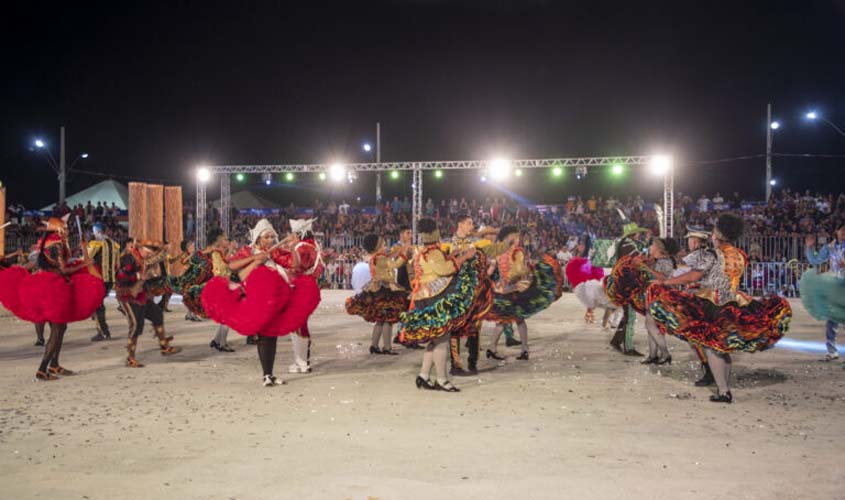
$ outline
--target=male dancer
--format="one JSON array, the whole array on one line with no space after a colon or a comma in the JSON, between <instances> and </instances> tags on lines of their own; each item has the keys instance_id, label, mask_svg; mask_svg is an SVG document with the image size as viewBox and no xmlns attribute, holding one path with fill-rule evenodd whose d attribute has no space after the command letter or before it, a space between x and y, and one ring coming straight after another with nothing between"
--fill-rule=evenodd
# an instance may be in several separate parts
<instances>
[{"instance_id":1,"label":"male dancer","mask_svg":"<svg viewBox=\"0 0 845 500\"><path fill-rule=\"evenodd\" d=\"M477 366L479 355L479 338L481 322L481 317L488 311L492 304L492 293L483 294L475 306L478 320L470 321L460 331L452 332L451 343L451 366L450 374L457 376L470 376L478 373ZM494 258L508 251L511 239L493 243L486 237L494 235L499 231L493 228L485 228L474 235L474 223L472 217L466 214L462 214L457 219L457 227L449 246L449 255L460 255L474 246L479 252L477 258ZM467 337L466 346L468 350L467 371L462 368L459 337ZM488 287L492 292L492 282L489 276L485 273L479 278L486 281L481 286Z\"/></svg>"},{"instance_id":2,"label":"male dancer","mask_svg":"<svg viewBox=\"0 0 845 500\"><path fill-rule=\"evenodd\" d=\"M131 247L127 247L122 254L116 278L118 301L127 315L129 326L126 367L139 368L144 366L135 358L137 339L143 331L145 319L149 319L153 324L162 355L176 354L183 349L169 345L173 337L165 337L163 309L153 301L153 295L149 293L147 282L150 276L150 268L157 268L167 255L162 243L149 241L137 241Z\"/></svg>"},{"instance_id":3,"label":"male dancer","mask_svg":"<svg viewBox=\"0 0 845 500\"><path fill-rule=\"evenodd\" d=\"M105 234L103 224L95 223L92 228L94 239L88 243L88 254L100 272L104 282L105 292L103 302L96 311L94 318L97 334L92 337L90 341L94 342L111 339L110 331L106 321L105 306L104 302L114 285L120 254L120 246Z\"/></svg>"}]
</instances>

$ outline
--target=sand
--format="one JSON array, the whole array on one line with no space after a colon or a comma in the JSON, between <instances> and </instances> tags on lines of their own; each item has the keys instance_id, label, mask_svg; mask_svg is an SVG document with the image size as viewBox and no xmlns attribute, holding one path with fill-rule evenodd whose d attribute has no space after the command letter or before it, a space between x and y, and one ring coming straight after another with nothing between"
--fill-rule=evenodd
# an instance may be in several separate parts
<instances>
[{"instance_id":1,"label":"sand","mask_svg":"<svg viewBox=\"0 0 845 500\"><path fill-rule=\"evenodd\" d=\"M289 339L281 341L276 370L289 383L273 388L262 388L256 350L235 333L229 338L237 353L218 353L207 346L216 329L212 322L187 323L180 305L166 317L166 328L186 350L173 358L159 356L149 326L138 343L143 370L123 367L125 322L110 301L109 320L117 341L90 343L94 325L86 322L70 325L61 364L80 373L52 383L33 381L40 354L31 325L7 317L0 320L0 497L12 499L411 499L434 498L482 499L652 499L656 498L815 499L845 498L845 371L841 362L819 363L818 355L785 349L735 357L734 405L708 403L710 391L691 385L698 372L692 355L682 341L669 340L675 362L671 367L649 368L608 348L609 332L583 322L583 310L570 293L530 321L531 361L517 361L518 348L500 348L509 358L501 364L483 360L477 377L455 379L461 394L421 391L413 386L421 352L400 348L400 357L368 355L370 327L342 310L346 292L328 291L311 323L314 340L314 373L299 376L285 373L291 359ZM797 301L791 339L821 341L824 326L808 317ZM646 343L641 319L636 341L643 351ZM485 326L483 345L488 345L492 326Z\"/></svg>"}]
</instances>

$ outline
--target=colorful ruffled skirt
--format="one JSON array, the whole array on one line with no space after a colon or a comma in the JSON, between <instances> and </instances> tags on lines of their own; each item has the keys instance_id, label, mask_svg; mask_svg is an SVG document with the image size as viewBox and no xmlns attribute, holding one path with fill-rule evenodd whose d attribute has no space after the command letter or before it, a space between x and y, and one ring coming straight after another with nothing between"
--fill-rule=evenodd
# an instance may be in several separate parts
<instances>
[{"instance_id":1,"label":"colorful ruffled skirt","mask_svg":"<svg viewBox=\"0 0 845 500\"><path fill-rule=\"evenodd\" d=\"M706 298L662 285L650 285L647 293L648 311L663 333L673 335L692 344L710 348L723 353L738 352L754 352L768 349L788 333L792 314L791 308L787 300L778 296L770 295L756 301L741 293L736 301L732 301L720 306Z\"/></svg>"},{"instance_id":2,"label":"colorful ruffled skirt","mask_svg":"<svg viewBox=\"0 0 845 500\"><path fill-rule=\"evenodd\" d=\"M650 283L657 278L654 271L644 264L640 259L629 256L623 256L615 264L610 274L605 277L603 282L606 295L614 305L621 307L631 305L638 314L645 314L647 306L646 293Z\"/></svg>"},{"instance_id":3,"label":"colorful ruffled skirt","mask_svg":"<svg viewBox=\"0 0 845 500\"><path fill-rule=\"evenodd\" d=\"M813 270L808 270L802 274L799 285L802 303L810 315L817 320L826 321L832 321L838 323L845 323L845 279L831 273L820 274Z\"/></svg>"},{"instance_id":4,"label":"colorful ruffled skirt","mask_svg":"<svg viewBox=\"0 0 845 500\"><path fill-rule=\"evenodd\" d=\"M535 264L532 283L526 290L502 294L494 293L492 306L483 319L500 323L509 323L517 321L523 321L533 315L547 308L562 296L563 276L561 266L554 257L545 254L541 260Z\"/></svg>"},{"instance_id":5,"label":"colorful ruffled skirt","mask_svg":"<svg viewBox=\"0 0 845 500\"><path fill-rule=\"evenodd\" d=\"M478 329L474 327L490 309L492 302L492 283L486 273L486 260L482 253L465 262L446 288L436 296L415 301L414 308L399 315L403 326L399 339L404 343L425 343L448 334L459 336L469 335Z\"/></svg>"},{"instance_id":6,"label":"colorful ruffled skirt","mask_svg":"<svg viewBox=\"0 0 845 500\"><path fill-rule=\"evenodd\" d=\"M19 266L14 266L0 272L0 302L8 310L20 319L36 323L48 322L64 324L89 319L103 301L105 293L104 283L102 279L93 275L86 269L80 270L68 277L53 272L39 271L33 274Z\"/></svg>"},{"instance_id":7,"label":"colorful ruffled skirt","mask_svg":"<svg viewBox=\"0 0 845 500\"><path fill-rule=\"evenodd\" d=\"M274 270L265 266L260 266L251 272L244 282L237 283L221 277L215 277L208 281L201 294L201 302L207 316L215 322L228 326L242 335L283 336L301 329L319 304L321 300L320 290L314 277L301 274L289 284Z\"/></svg>"},{"instance_id":8,"label":"colorful ruffled skirt","mask_svg":"<svg viewBox=\"0 0 845 500\"><path fill-rule=\"evenodd\" d=\"M179 276L169 276L169 287L182 295L182 300L187 309L196 315L202 317L207 317L201 302L202 292L206 284L213 276L213 268L211 260L209 257L199 252L195 252L190 258L184 272Z\"/></svg>"},{"instance_id":9,"label":"colorful ruffled skirt","mask_svg":"<svg viewBox=\"0 0 845 500\"><path fill-rule=\"evenodd\" d=\"M393 324L400 321L400 314L407 311L409 306L408 292L400 290L394 290L383 286L374 292L365 290L360 293L346 299L345 307L348 314L361 316L366 322L379 324L384 323Z\"/></svg>"}]
</instances>

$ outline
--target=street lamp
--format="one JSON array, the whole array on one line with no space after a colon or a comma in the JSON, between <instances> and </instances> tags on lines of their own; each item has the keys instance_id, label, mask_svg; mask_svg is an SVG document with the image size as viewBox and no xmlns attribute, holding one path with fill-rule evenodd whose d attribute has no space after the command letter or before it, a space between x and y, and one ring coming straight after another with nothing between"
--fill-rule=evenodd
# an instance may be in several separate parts
<instances>
[{"instance_id":1,"label":"street lamp","mask_svg":"<svg viewBox=\"0 0 845 500\"><path fill-rule=\"evenodd\" d=\"M40 139L36 139L34 142L35 146L39 148L44 148L45 146L45 142Z\"/></svg>"},{"instance_id":2,"label":"street lamp","mask_svg":"<svg viewBox=\"0 0 845 500\"><path fill-rule=\"evenodd\" d=\"M771 122L770 127L773 130L778 130L780 127L780 123L777 121L773 121L775 122Z\"/></svg>"},{"instance_id":3,"label":"street lamp","mask_svg":"<svg viewBox=\"0 0 845 500\"><path fill-rule=\"evenodd\" d=\"M826 123L832 127L836 132L845 137L845 131L844 131L834 123L814 111L810 111L805 115L807 119L813 121L818 119Z\"/></svg>"},{"instance_id":4,"label":"street lamp","mask_svg":"<svg viewBox=\"0 0 845 500\"><path fill-rule=\"evenodd\" d=\"M363 151L368 152L368 153L371 152L372 148L371 144L369 143L364 143L362 147Z\"/></svg>"}]
</instances>

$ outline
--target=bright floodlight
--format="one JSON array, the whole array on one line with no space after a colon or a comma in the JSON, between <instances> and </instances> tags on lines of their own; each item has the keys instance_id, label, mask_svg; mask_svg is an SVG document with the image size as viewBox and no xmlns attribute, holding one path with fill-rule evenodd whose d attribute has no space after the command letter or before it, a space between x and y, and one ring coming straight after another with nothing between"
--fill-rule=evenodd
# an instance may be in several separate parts
<instances>
[{"instance_id":1,"label":"bright floodlight","mask_svg":"<svg viewBox=\"0 0 845 500\"><path fill-rule=\"evenodd\" d=\"M810 120L814 120L817 118L817 114L815 111L811 111L805 114L806 118Z\"/></svg>"},{"instance_id":2,"label":"bright floodlight","mask_svg":"<svg viewBox=\"0 0 845 500\"><path fill-rule=\"evenodd\" d=\"M326 179L326 173L324 172L320 172L318 177L321 181L325 181Z\"/></svg>"},{"instance_id":3,"label":"bright floodlight","mask_svg":"<svg viewBox=\"0 0 845 500\"><path fill-rule=\"evenodd\" d=\"M397 171L395 170L390 172L390 177L395 180L400 178L400 173Z\"/></svg>"},{"instance_id":4,"label":"bright floodlight","mask_svg":"<svg viewBox=\"0 0 845 500\"><path fill-rule=\"evenodd\" d=\"M552 175L555 177L561 177L563 174L563 169L560 167L554 167L552 170Z\"/></svg>"},{"instance_id":5,"label":"bright floodlight","mask_svg":"<svg viewBox=\"0 0 845 500\"><path fill-rule=\"evenodd\" d=\"M438 179L443 177L443 173L442 170L435 170L434 173L434 177Z\"/></svg>"},{"instance_id":6,"label":"bright floodlight","mask_svg":"<svg viewBox=\"0 0 845 500\"><path fill-rule=\"evenodd\" d=\"M624 166L621 164L614 164L612 167L612 174L616 176L623 174L624 170Z\"/></svg>"},{"instance_id":7,"label":"bright floodlight","mask_svg":"<svg viewBox=\"0 0 845 500\"><path fill-rule=\"evenodd\" d=\"M672 157L667 155L654 155L651 160L650 165L652 173L656 175L665 175L670 169L672 165Z\"/></svg>"},{"instance_id":8,"label":"bright floodlight","mask_svg":"<svg viewBox=\"0 0 845 500\"><path fill-rule=\"evenodd\" d=\"M89 154L87 153L83 153L79 156L83 159L87 159L89 156Z\"/></svg>"},{"instance_id":9,"label":"bright floodlight","mask_svg":"<svg viewBox=\"0 0 845 500\"><path fill-rule=\"evenodd\" d=\"M35 146L39 148L41 148L45 147L45 143L40 139L36 139L34 142Z\"/></svg>"},{"instance_id":10,"label":"bright floodlight","mask_svg":"<svg viewBox=\"0 0 845 500\"><path fill-rule=\"evenodd\" d=\"M777 183L778 182L774 179L772 179L771 178L770 183L771 186L775 186Z\"/></svg>"},{"instance_id":11,"label":"bright floodlight","mask_svg":"<svg viewBox=\"0 0 845 500\"><path fill-rule=\"evenodd\" d=\"M211 176L211 173L209 169L205 167L200 167L197 171L197 177L199 181L204 183L209 181Z\"/></svg>"},{"instance_id":12,"label":"bright floodlight","mask_svg":"<svg viewBox=\"0 0 845 500\"><path fill-rule=\"evenodd\" d=\"M373 149L372 148L371 144L367 143L364 143L362 147L362 148L365 152L369 152Z\"/></svg>"},{"instance_id":13,"label":"bright floodlight","mask_svg":"<svg viewBox=\"0 0 845 500\"><path fill-rule=\"evenodd\" d=\"M480 177L480 181L483 183L486 183L487 181L487 176L483 175Z\"/></svg>"},{"instance_id":14,"label":"bright floodlight","mask_svg":"<svg viewBox=\"0 0 845 500\"><path fill-rule=\"evenodd\" d=\"M343 181L346 176L346 170L343 164L335 163L330 166L328 173L331 180L338 182Z\"/></svg>"},{"instance_id":15,"label":"bright floodlight","mask_svg":"<svg viewBox=\"0 0 845 500\"><path fill-rule=\"evenodd\" d=\"M238 173L236 176L236 180L239 182L243 182L245 179L245 177L243 173Z\"/></svg>"},{"instance_id":16,"label":"bright floodlight","mask_svg":"<svg viewBox=\"0 0 845 500\"><path fill-rule=\"evenodd\" d=\"M779 122L775 121L773 122L772 122L770 126L772 130L776 130L779 129L780 125Z\"/></svg>"},{"instance_id":17,"label":"bright floodlight","mask_svg":"<svg viewBox=\"0 0 845 500\"><path fill-rule=\"evenodd\" d=\"M498 158L491 161L489 165L488 172L491 178L495 180L502 180L507 178L510 174L511 169L511 165L509 161L505 159Z\"/></svg>"},{"instance_id":18,"label":"bright floodlight","mask_svg":"<svg viewBox=\"0 0 845 500\"><path fill-rule=\"evenodd\" d=\"M285 174L285 177L286 181L291 182L295 179L294 174L291 172L289 172Z\"/></svg>"}]
</instances>

